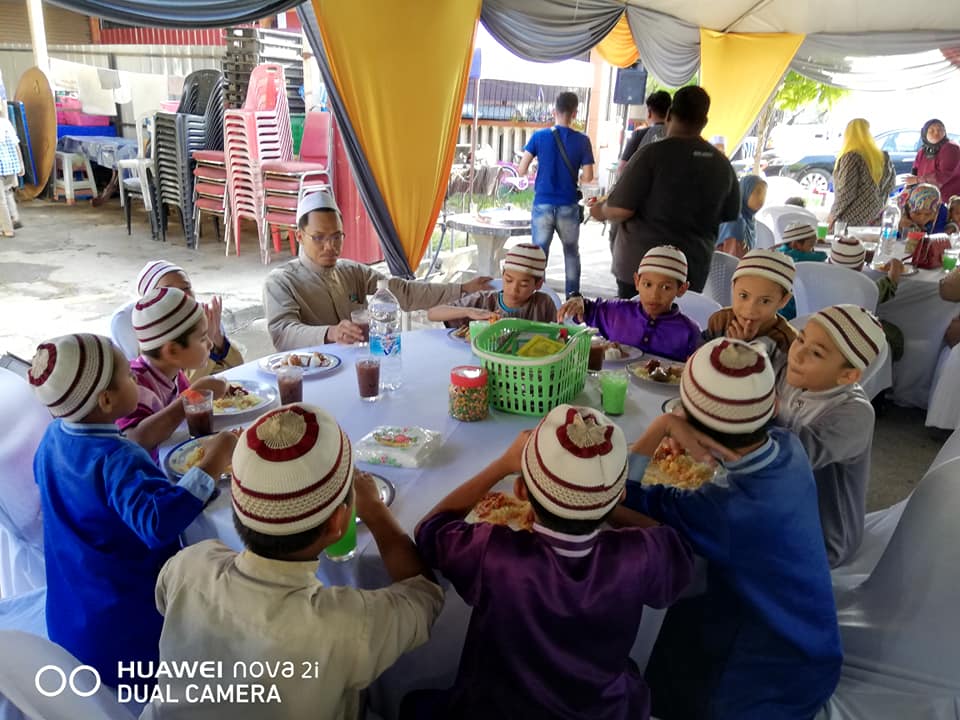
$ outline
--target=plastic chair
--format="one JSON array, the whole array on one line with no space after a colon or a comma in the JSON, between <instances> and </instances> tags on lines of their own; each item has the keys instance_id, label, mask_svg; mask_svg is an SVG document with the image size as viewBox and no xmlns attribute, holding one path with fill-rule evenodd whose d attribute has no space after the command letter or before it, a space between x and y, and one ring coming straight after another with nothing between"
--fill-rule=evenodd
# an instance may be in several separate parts
<instances>
[{"instance_id":1,"label":"plastic chair","mask_svg":"<svg viewBox=\"0 0 960 720\"><path fill-rule=\"evenodd\" d=\"M40 493L33 474L33 457L48 426L52 420L48 410L37 398L28 383L10 370L0 368L0 414L9 418L17 418L16 424L0 435L0 491L0 597L8 597L42 587L46 585Z\"/></svg>"},{"instance_id":2,"label":"plastic chair","mask_svg":"<svg viewBox=\"0 0 960 720\"><path fill-rule=\"evenodd\" d=\"M139 356L139 345L132 324L132 311L136 301L132 301L117 308L112 316L110 332L113 343L118 346L128 360L132 360Z\"/></svg>"},{"instance_id":3,"label":"plastic chair","mask_svg":"<svg viewBox=\"0 0 960 720\"><path fill-rule=\"evenodd\" d=\"M91 163L87 157L79 154L63 152L55 152L54 182L54 200L58 200L62 194L68 206L75 204L77 194L81 192L88 194L92 198L98 194Z\"/></svg>"},{"instance_id":4,"label":"plastic chair","mask_svg":"<svg viewBox=\"0 0 960 720\"><path fill-rule=\"evenodd\" d=\"M328 182L333 185L332 169L331 165L333 136L331 112L311 112L306 115L303 135L300 148L300 161L317 165L328 174Z\"/></svg>"},{"instance_id":5,"label":"plastic chair","mask_svg":"<svg viewBox=\"0 0 960 720\"><path fill-rule=\"evenodd\" d=\"M739 261L738 257L725 253L717 251L712 256L710 268L703 294L719 303L723 307L730 306L732 299L732 276Z\"/></svg>"},{"instance_id":6,"label":"plastic chair","mask_svg":"<svg viewBox=\"0 0 960 720\"><path fill-rule=\"evenodd\" d=\"M88 720L133 720L135 716L120 703L114 691L101 683L98 689L89 696L83 697L69 688L51 697L37 691L37 683L49 683L46 689L51 692L60 686L61 676L51 669L38 678L38 671L47 666L58 668L69 678L82 663L60 646L43 637L21 631L1 631L0 644L7 648L16 648L15 652L0 653L0 698L4 698L25 716L35 720L74 720L79 717ZM91 671L83 670L74 675L77 688L84 693L91 691L96 683Z\"/></svg>"},{"instance_id":7,"label":"plastic chair","mask_svg":"<svg viewBox=\"0 0 960 720\"><path fill-rule=\"evenodd\" d=\"M892 358L888 342L884 342L876 359L863 372L859 383L868 397L872 400L885 390L892 387L893 382L892 371ZM798 330L803 329L810 318L809 314L796 317L789 323Z\"/></svg>"},{"instance_id":8,"label":"plastic chair","mask_svg":"<svg viewBox=\"0 0 960 720\"><path fill-rule=\"evenodd\" d=\"M131 208L127 196L132 195L142 198L144 207L151 219L152 236L156 236L153 218L153 209L150 174L154 172L155 165L152 157L147 154L148 148L152 154L153 138L154 114L139 116L136 126L139 157L118 161L119 185L121 207L124 208L127 225L128 237L131 233Z\"/></svg>"},{"instance_id":9,"label":"plastic chair","mask_svg":"<svg viewBox=\"0 0 960 720\"><path fill-rule=\"evenodd\" d=\"M756 221L756 249L773 249L776 245L776 239L773 230L765 223L761 221Z\"/></svg>"},{"instance_id":10,"label":"plastic chair","mask_svg":"<svg viewBox=\"0 0 960 720\"><path fill-rule=\"evenodd\" d=\"M812 225L815 229L818 225L819 221L814 213L807 209L792 205L768 205L757 212L757 220L765 223L772 229L778 243L781 242L782 234L788 224L795 222L801 222Z\"/></svg>"},{"instance_id":11,"label":"plastic chair","mask_svg":"<svg viewBox=\"0 0 960 720\"><path fill-rule=\"evenodd\" d=\"M875 283L866 275L843 267L821 262L798 262L796 268L794 291L798 315L810 314L828 306L847 303L857 305L875 313L880 295Z\"/></svg>"},{"instance_id":12,"label":"plastic chair","mask_svg":"<svg viewBox=\"0 0 960 720\"><path fill-rule=\"evenodd\" d=\"M820 717L843 719L955 718L960 702L960 644L956 640L956 613L960 603L960 583L956 583L956 569L960 563L960 530L955 520L960 512L960 458L929 471L909 498L900 521L874 570L860 586L837 593L837 606L844 656L840 684Z\"/></svg>"},{"instance_id":13,"label":"plastic chair","mask_svg":"<svg viewBox=\"0 0 960 720\"><path fill-rule=\"evenodd\" d=\"M693 291L688 291L681 296L677 297L676 301L682 313L698 324L701 329L705 329L711 315L723 308L715 299Z\"/></svg>"},{"instance_id":14,"label":"plastic chair","mask_svg":"<svg viewBox=\"0 0 960 720\"><path fill-rule=\"evenodd\" d=\"M960 426L960 344L951 348L945 345L941 351L931 385L925 424L930 427L955 430Z\"/></svg>"}]
</instances>

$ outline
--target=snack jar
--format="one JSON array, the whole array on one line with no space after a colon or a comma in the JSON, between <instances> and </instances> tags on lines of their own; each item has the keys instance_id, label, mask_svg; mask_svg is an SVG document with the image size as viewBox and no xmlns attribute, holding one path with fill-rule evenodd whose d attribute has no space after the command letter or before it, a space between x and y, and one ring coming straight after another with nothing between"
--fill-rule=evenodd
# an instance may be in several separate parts
<instances>
[{"instance_id":1,"label":"snack jar","mask_svg":"<svg viewBox=\"0 0 960 720\"><path fill-rule=\"evenodd\" d=\"M449 408L451 416L456 419L469 422L483 420L488 416L489 409L488 378L487 372L484 368L472 366L457 366L451 370L449 390Z\"/></svg>"}]
</instances>

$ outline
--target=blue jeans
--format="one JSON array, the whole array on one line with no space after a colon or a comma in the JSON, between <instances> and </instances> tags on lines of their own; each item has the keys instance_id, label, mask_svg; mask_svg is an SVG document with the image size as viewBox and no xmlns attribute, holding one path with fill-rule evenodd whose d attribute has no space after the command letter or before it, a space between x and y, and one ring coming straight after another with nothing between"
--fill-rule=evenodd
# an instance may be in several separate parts
<instances>
[{"instance_id":1,"label":"blue jeans","mask_svg":"<svg viewBox=\"0 0 960 720\"><path fill-rule=\"evenodd\" d=\"M549 249L555 230L563 246L565 266L565 292L568 297L573 293L579 293L580 287L581 264L578 244L580 227L579 218L579 208L578 204L566 205L534 204L532 208L532 222L531 231L533 243L540 247L549 258Z\"/></svg>"}]
</instances>

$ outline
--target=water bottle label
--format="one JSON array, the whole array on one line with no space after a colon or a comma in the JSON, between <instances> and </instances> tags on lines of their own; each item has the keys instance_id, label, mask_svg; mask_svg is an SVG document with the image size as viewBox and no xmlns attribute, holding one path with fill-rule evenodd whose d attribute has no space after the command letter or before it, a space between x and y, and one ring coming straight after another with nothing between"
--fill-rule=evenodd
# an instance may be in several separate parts
<instances>
[{"instance_id":1,"label":"water bottle label","mask_svg":"<svg viewBox=\"0 0 960 720\"><path fill-rule=\"evenodd\" d=\"M396 356L400 354L401 350L401 334L390 334L386 335L380 336L380 351L385 356Z\"/></svg>"}]
</instances>

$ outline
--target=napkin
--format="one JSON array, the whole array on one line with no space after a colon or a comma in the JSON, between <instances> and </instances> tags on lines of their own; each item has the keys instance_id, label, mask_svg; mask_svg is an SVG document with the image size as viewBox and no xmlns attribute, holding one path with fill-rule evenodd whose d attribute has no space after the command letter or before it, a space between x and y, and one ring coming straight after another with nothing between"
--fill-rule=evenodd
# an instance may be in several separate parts
<instances>
[{"instance_id":1,"label":"napkin","mask_svg":"<svg viewBox=\"0 0 960 720\"><path fill-rule=\"evenodd\" d=\"M421 467L438 446L441 436L439 432L416 426L379 426L354 445L355 461L378 465L384 465L402 468L414 468Z\"/></svg>"}]
</instances>

